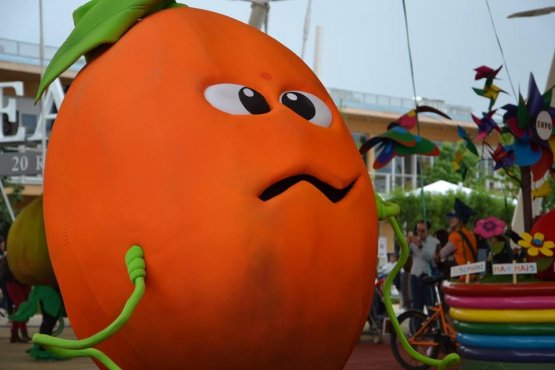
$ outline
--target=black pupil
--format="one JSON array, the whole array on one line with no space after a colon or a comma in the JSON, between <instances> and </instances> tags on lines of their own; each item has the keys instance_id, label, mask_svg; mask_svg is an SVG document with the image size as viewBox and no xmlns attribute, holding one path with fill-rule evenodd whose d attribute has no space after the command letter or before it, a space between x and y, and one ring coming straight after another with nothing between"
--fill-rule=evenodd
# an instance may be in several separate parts
<instances>
[{"instance_id":1,"label":"black pupil","mask_svg":"<svg viewBox=\"0 0 555 370\"><path fill-rule=\"evenodd\" d=\"M282 103L289 108L302 117L308 120L312 119L315 115L316 111L314 104L310 100L310 99L303 94L295 92L288 92L283 95L282 99Z\"/></svg>"},{"instance_id":2,"label":"black pupil","mask_svg":"<svg viewBox=\"0 0 555 370\"><path fill-rule=\"evenodd\" d=\"M242 87L239 92L239 98L242 104L247 110L250 114L263 114L269 112L270 108L268 104L262 95L256 91L247 87Z\"/></svg>"}]
</instances>

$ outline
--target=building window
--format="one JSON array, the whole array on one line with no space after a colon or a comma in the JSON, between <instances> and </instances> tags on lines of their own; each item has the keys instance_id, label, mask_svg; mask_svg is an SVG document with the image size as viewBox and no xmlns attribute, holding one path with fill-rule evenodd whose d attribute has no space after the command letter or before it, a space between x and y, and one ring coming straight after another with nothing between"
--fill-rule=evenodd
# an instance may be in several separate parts
<instances>
[{"instance_id":1,"label":"building window","mask_svg":"<svg viewBox=\"0 0 555 370\"><path fill-rule=\"evenodd\" d=\"M365 133L356 132L352 132L351 134L354 141L358 150L360 148L368 139L368 135ZM367 156L363 154L362 158L365 164L365 166L368 166L367 161Z\"/></svg>"},{"instance_id":2,"label":"building window","mask_svg":"<svg viewBox=\"0 0 555 370\"><path fill-rule=\"evenodd\" d=\"M31 135L35 132L37 124L38 119L36 115L35 114L21 113L20 117L20 121L26 131L26 136L30 136Z\"/></svg>"}]
</instances>

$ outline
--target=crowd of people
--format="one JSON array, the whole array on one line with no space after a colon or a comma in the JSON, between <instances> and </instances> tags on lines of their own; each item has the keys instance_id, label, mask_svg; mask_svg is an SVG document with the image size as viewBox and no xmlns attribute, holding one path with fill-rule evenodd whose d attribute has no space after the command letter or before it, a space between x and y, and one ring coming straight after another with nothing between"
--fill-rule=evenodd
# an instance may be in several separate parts
<instances>
[{"instance_id":1,"label":"crowd of people","mask_svg":"<svg viewBox=\"0 0 555 370\"><path fill-rule=\"evenodd\" d=\"M427 283L428 277L436 277L442 279L449 279L451 267L479 261L483 261L500 263L511 262L514 257L506 234L504 222L495 218L494 224L495 230L476 227L472 230L467 226L470 217L475 213L472 209L456 197L453 210L446 215L449 221L447 228L441 227L434 229L430 222L425 220L419 220L413 230L409 231L406 236L410 251L410 257L402 270L396 285L401 294L401 304L403 308L420 310L435 303L431 284ZM498 252L493 256L491 252L493 246Z\"/></svg>"}]
</instances>

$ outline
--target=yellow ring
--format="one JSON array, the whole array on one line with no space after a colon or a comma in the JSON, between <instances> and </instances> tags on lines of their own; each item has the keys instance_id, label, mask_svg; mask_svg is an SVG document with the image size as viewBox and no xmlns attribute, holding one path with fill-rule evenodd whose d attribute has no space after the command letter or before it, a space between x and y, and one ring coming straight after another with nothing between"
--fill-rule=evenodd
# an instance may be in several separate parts
<instances>
[{"instance_id":1,"label":"yellow ring","mask_svg":"<svg viewBox=\"0 0 555 370\"><path fill-rule=\"evenodd\" d=\"M452 307L449 311L450 316L454 319L465 322L489 322L494 323L498 322L505 323L555 323L555 309L541 309L519 310L497 310L475 309L465 309Z\"/></svg>"}]
</instances>

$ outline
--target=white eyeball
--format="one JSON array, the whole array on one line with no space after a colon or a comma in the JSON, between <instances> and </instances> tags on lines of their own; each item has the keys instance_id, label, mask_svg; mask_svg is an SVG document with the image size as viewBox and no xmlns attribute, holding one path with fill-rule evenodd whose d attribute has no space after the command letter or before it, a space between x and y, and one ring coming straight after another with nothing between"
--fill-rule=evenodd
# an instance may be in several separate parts
<instances>
[{"instance_id":1,"label":"white eyeball","mask_svg":"<svg viewBox=\"0 0 555 370\"><path fill-rule=\"evenodd\" d=\"M332 115L330 110L326 104L321 99L314 95L306 92L298 91L287 91L282 93L279 100L284 105L296 113L310 122L322 127L329 127L332 122Z\"/></svg>"},{"instance_id":2,"label":"white eyeball","mask_svg":"<svg viewBox=\"0 0 555 370\"><path fill-rule=\"evenodd\" d=\"M204 94L205 99L215 108L224 112L235 115L247 115L268 113L270 108L264 97L254 89L242 85L227 83L223 83L210 86L205 89Z\"/></svg>"}]
</instances>

